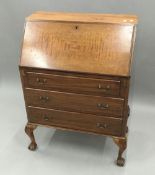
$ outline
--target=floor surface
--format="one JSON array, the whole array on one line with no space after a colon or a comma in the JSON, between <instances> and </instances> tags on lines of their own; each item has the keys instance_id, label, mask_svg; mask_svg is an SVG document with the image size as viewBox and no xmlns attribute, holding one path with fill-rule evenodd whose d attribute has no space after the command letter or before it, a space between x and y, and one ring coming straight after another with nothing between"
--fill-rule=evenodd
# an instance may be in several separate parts
<instances>
[{"instance_id":1,"label":"floor surface","mask_svg":"<svg viewBox=\"0 0 155 175\"><path fill-rule=\"evenodd\" d=\"M30 141L24 132L24 128L26 123L26 115L24 107L24 103L20 86L18 87L9 85L11 86L1 86L0 97L1 97L0 112L1 110L0 135L0 175L44 175L99 175L147 175L155 175L155 139L154 135L155 131L155 110L151 107L137 103L131 104L131 114L129 122L128 149L125 153L126 161L125 167L118 167L113 163L117 156L118 149L110 137L98 136L74 132L55 130L51 128L47 128L39 127L35 132L36 140L39 148L34 152L28 150L27 147Z\"/></svg>"}]
</instances>

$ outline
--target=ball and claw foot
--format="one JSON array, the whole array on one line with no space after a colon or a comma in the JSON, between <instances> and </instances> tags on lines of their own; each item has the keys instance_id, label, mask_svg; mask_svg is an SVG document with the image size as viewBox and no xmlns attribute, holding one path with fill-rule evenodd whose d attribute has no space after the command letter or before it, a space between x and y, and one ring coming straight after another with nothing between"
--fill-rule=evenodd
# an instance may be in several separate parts
<instances>
[{"instance_id":1,"label":"ball and claw foot","mask_svg":"<svg viewBox=\"0 0 155 175\"><path fill-rule=\"evenodd\" d=\"M116 164L119 166L123 167L125 163L125 159L123 158L119 158L118 160L117 158Z\"/></svg>"},{"instance_id":2,"label":"ball and claw foot","mask_svg":"<svg viewBox=\"0 0 155 175\"><path fill-rule=\"evenodd\" d=\"M37 144L35 143L31 143L28 147L29 150L34 151L36 150L37 146Z\"/></svg>"}]
</instances>

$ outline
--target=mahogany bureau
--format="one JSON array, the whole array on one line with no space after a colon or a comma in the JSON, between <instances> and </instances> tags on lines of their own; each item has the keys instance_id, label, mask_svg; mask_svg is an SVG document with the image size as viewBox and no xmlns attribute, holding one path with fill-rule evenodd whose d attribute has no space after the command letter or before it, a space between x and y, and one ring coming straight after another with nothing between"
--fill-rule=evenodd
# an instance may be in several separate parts
<instances>
[{"instance_id":1,"label":"mahogany bureau","mask_svg":"<svg viewBox=\"0 0 155 175\"><path fill-rule=\"evenodd\" d=\"M83 132L99 134L112 137L114 141L119 147L119 151L116 165L123 166L125 161L122 155L127 146L127 139L126 135L127 129L127 120L129 113L128 100L131 64L135 39L135 34L137 21L137 17L132 15L93 14L63 13L36 12L26 19L25 29L23 43L19 68L21 77L27 114L28 122L25 128L25 131L31 140L29 147L30 150L35 150L37 146L34 136L33 131L39 125Z\"/></svg>"}]
</instances>

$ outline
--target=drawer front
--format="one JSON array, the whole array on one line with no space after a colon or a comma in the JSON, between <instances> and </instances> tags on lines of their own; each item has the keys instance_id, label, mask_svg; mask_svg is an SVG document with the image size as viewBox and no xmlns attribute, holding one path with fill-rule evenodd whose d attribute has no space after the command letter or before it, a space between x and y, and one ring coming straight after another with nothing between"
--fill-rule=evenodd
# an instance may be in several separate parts
<instances>
[{"instance_id":1,"label":"drawer front","mask_svg":"<svg viewBox=\"0 0 155 175\"><path fill-rule=\"evenodd\" d=\"M120 81L112 80L95 79L78 77L68 76L55 75L49 74L37 73L31 72L27 72L27 77L26 86L28 87L42 89L48 90L59 91L71 92L89 94L96 95L115 96L119 96L120 94Z\"/></svg>"},{"instance_id":2,"label":"drawer front","mask_svg":"<svg viewBox=\"0 0 155 175\"><path fill-rule=\"evenodd\" d=\"M65 93L53 91L39 90L29 89L25 89L26 95L26 101L28 106L33 106L47 108L61 110L77 112L88 113L98 115L106 115L116 117L120 117L122 116L124 99L103 97L97 96L84 95L71 93Z\"/></svg>"},{"instance_id":3,"label":"drawer front","mask_svg":"<svg viewBox=\"0 0 155 175\"><path fill-rule=\"evenodd\" d=\"M41 109L39 108L28 107L28 118L29 122L34 123L58 127L71 129L76 130L86 131L89 132L93 132L101 134L107 134L119 136L121 133L122 120L121 119L117 119L100 116L97 116L89 114L83 114L79 113L62 111L54 110Z\"/></svg>"}]
</instances>

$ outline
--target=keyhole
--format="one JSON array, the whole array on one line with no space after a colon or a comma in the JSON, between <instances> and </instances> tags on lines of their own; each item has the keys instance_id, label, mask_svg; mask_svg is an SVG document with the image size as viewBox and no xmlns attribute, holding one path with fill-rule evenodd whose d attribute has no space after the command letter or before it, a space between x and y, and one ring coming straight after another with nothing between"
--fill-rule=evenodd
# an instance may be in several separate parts
<instances>
[{"instance_id":1,"label":"keyhole","mask_svg":"<svg viewBox=\"0 0 155 175\"><path fill-rule=\"evenodd\" d=\"M78 26L75 26L76 31L78 28Z\"/></svg>"}]
</instances>

